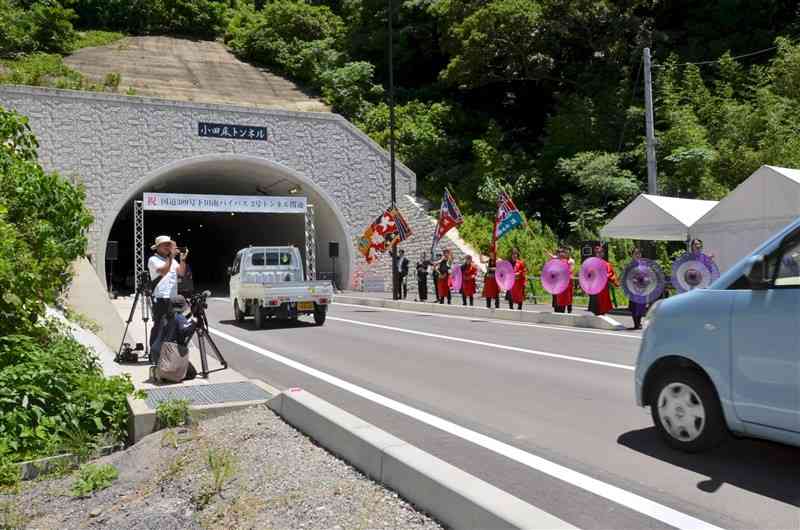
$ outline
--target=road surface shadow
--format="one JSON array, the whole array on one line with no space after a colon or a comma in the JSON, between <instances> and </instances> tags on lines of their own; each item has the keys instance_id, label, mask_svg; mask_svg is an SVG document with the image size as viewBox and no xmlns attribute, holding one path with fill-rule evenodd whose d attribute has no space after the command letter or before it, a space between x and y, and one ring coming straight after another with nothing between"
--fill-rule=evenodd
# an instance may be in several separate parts
<instances>
[{"instance_id":1,"label":"road surface shadow","mask_svg":"<svg viewBox=\"0 0 800 530\"><path fill-rule=\"evenodd\" d=\"M654 427L624 433L617 439L618 443L643 454L709 477L697 483L697 488L705 492L713 493L726 483L800 508L800 488L796 479L800 474L800 449L784 445L761 440L732 438L721 446L711 451L695 454L690 454L671 449L662 441Z\"/></svg>"},{"instance_id":2,"label":"road surface shadow","mask_svg":"<svg viewBox=\"0 0 800 530\"><path fill-rule=\"evenodd\" d=\"M229 320L220 320L218 324L236 327L245 331L257 332L259 331L282 330L301 329L311 327L317 327L314 323L301 320L294 323L288 322L284 320L274 319L269 319L266 321L261 329L256 329L255 325L252 319L248 319L243 322L236 321L234 318Z\"/></svg>"}]
</instances>

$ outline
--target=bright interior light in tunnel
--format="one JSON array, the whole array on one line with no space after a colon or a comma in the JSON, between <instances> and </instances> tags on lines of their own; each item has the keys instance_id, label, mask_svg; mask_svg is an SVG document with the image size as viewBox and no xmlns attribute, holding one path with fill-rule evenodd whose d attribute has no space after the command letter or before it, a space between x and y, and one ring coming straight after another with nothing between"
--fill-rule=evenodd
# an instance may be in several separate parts
<instances>
[{"instance_id":1,"label":"bright interior light in tunnel","mask_svg":"<svg viewBox=\"0 0 800 530\"><path fill-rule=\"evenodd\" d=\"M288 191L289 194L295 194L299 193L302 189L300 186L296 185L291 188Z\"/></svg>"}]
</instances>

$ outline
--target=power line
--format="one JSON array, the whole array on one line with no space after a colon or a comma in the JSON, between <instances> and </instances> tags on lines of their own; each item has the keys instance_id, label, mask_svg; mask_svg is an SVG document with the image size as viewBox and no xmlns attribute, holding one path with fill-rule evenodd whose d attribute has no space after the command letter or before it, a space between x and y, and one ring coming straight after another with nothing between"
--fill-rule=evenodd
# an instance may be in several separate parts
<instances>
[{"instance_id":1,"label":"power line","mask_svg":"<svg viewBox=\"0 0 800 530\"><path fill-rule=\"evenodd\" d=\"M749 57L758 55L772 51L776 50L779 47L775 46L756 51L736 56L730 58L730 60L736 60ZM721 62L721 59L712 60L695 62L678 63L676 66L698 65L702 65L717 64ZM653 65L654 68L664 68L664 65Z\"/></svg>"}]
</instances>

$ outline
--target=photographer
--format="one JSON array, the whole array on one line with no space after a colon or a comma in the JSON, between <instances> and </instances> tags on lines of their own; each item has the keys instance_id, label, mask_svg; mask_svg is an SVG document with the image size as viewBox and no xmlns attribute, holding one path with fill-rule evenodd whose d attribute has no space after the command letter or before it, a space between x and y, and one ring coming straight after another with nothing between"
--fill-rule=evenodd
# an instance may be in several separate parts
<instances>
[{"instance_id":1,"label":"photographer","mask_svg":"<svg viewBox=\"0 0 800 530\"><path fill-rule=\"evenodd\" d=\"M156 252L148 261L148 269L150 274L153 305L152 313L153 325L149 339L151 352L158 356L157 342L162 332L164 317L171 315L173 311L171 300L177 296L178 277L184 275L186 268L186 259L188 255L188 248L180 254L176 243L168 236L163 235L157 237L154 245L150 248ZM180 256L180 263L175 259Z\"/></svg>"}]
</instances>

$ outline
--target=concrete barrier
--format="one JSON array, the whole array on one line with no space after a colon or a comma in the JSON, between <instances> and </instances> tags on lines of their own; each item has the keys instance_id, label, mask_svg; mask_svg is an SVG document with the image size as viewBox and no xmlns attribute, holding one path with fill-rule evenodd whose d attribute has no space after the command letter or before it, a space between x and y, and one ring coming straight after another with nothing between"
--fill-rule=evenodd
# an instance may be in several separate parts
<instances>
[{"instance_id":1,"label":"concrete barrier","mask_svg":"<svg viewBox=\"0 0 800 530\"><path fill-rule=\"evenodd\" d=\"M534 311L488 308L473 306L454 305L426 303L362 296L336 294L335 302L354 304L375 307L387 308L438 314L442 314L475 318L482 318L573 327L615 331L626 330L625 326L609 316L598 316L590 314L575 314Z\"/></svg>"},{"instance_id":2,"label":"concrete barrier","mask_svg":"<svg viewBox=\"0 0 800 530\"><path fill-rule=\"evenodd\" d=\"M498 529L513 528L547 530L575 528L567 523L476 477L437 458L301 389L293 388L279 394L267 402L268 406L290 424L316 441L323 447L345 460L371 478L383 484L431 515L447 527L457 529L470 529L487 528Z\"/></svg>"}]
</instances>

